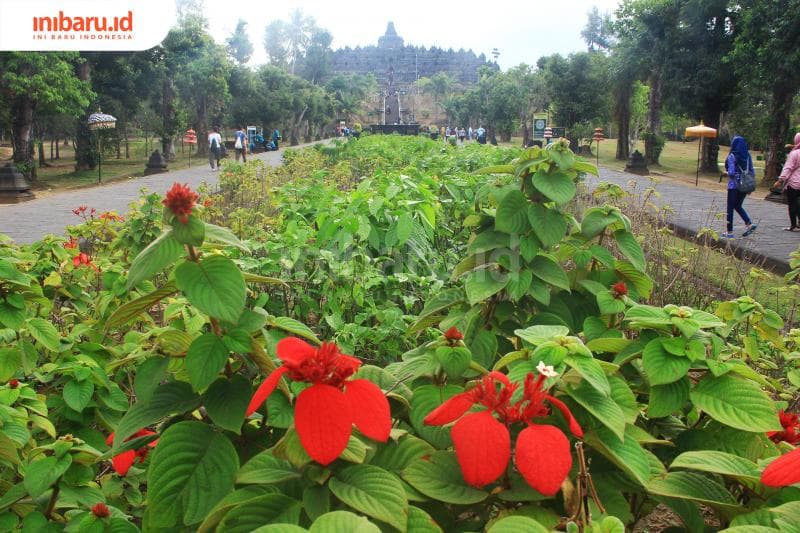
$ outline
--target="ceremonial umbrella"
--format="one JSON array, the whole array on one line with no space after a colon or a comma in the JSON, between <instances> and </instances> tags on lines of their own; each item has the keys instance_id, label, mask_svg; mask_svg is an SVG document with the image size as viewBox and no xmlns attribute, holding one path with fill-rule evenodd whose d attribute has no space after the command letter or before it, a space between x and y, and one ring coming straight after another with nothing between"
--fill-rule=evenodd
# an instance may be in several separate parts
<instances>
[{"instance_id":1,"label":"ceremonial umbrella","mask_svg":"<svg viewBox=\"0 0 800 533\"><path fill-rule=\"evenodd\" d=\"M91 130L114 129L117 119L111 115L98 112L90 114L87 121L88 127ZM102 182L101 175L101 162L102 156L101 137L98 131L98 182Z\"/></svg>"},{"instance_id":2,"label":"ceremonial umbrella","mask_svg":"<svg viewBox=\"0 0 800 533\"><path fill-rule=\"evenodd\" d=\"M698 146L698 155L696 177L696 187L699 182L699 173L701 153L702 143L703 138L707 137L710 138L717 138L717 130L706 126L702 122L698 125L685 128L685 137L699 137L700 139Z\"/></svg>"}]
</instances>

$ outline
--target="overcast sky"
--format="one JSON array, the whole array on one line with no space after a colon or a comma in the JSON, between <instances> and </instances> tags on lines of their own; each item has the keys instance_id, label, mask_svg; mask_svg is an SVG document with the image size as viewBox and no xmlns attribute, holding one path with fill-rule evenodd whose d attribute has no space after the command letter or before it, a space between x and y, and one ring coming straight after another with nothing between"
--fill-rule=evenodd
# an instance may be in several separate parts
<instances>
[{"instance_id":1,"label":"overcast sky","mask_svg":"<svg viewBox=\"0 0 800 533\"><path fill-rule=\"evenodd\" d=\"M263 35L266 24L275 19L286 20L293 9L299 8L316 20L317 25L330 31L333 36L333 48L374 45L385 31L388 21L394 21L397 32L408 44L458 49L470 49L491 59L491 50L496 47L501 52L498 61L503 70L521 63L535 64L539 57L556 53L566 54L587 48L580 34L592 6L597 6L601 12L613 12L619 0L493 0L477 3L468 1L412 0L388 2L372 0L306 0L283 2L256 0L233 1L205 0L205 8L212 35L221 44L233 30L240 17L248 22L247 30L254 47L254 54L250 64L257 65L267 61L263 46Z\"/></svg>"}]
</instances>

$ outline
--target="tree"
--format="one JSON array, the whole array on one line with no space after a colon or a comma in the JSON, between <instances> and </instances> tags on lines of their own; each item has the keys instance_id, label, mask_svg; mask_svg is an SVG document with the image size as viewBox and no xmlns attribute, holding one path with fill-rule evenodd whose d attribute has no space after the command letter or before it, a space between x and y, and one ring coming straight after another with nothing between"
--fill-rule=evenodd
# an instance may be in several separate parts
<instances>
[{"instance_id":1,"label":"tree","mask_svg":"<svg viewBox=\"0 0 800 533\"><path fill-rule=\"evenodd\" d=\"M587 24L581 32L581 36L586 42L589 51L609 50L612 45L612 39L613 33L610 15L606 14L601 14L596 6L593 6L587 14Z\"/></svg>"},{"instance_id":2,"label":"tree","mask_svg":"<svg viewBox=\"0 0 800 533\"><path fill-rule=\"evenodd\" d=\"M768 123L767 132L765 181L769 182L779 174L780 156L784 145L789 139L790 114L793 100L800 89L800 49L797 45L800 40L800 0L788 0L781 2L770 0L741 0L737 5L733 20L736 35L732 60L733 67L748 84L756 87L770 95L770 108L766 118Z\"/></svg>"},{"instance_id":3,"label":"tree","mask_svg":"<svg viewBox=\"0 0 800 533\"><path fill-rule=\"evenodd\" d=\"M285 27L285 37L287 41L287 45L289 64L289 71L294 76L296 67L304 55L311 41L311 37L316 29L313 17L306 16L300 8L293 10L290 14L289 20Z\"/></svg>"},{"instance_id":4,"label":"tree","mask_svg":"<svg viewBox=\"0 0 800 533\"><path fill-rule=\"evenodd\" d=\"M331 46L333 38L331 34L327 30L315 29L311 36L309 45L304 58L302 58L302 66L300 70L304 78L314 84L318 85L329 75L332 53Z\"/></svg>"},{"instance_id":5,"label":"tree","mask_svg":"<svg viewBox=\"0 0 800 533\"><path fill-rule=\"evenodd\" d=\"M28 178L35 179L31 142L35 113L40 112L53 114L62 113L77 116L88 106L94 95L88 83L78 79L75 73L75 64L80 61L79 54L72 52L49 53L35 52L5 52L0 54L0 94L10 110L13 148L13 161Z\"/></svg>"},{"instance_id":6,"label":"tree","mask_svg":"<svg viewBox=\"0 0 800 533\"><path fill-rule=\"evenodd\" d=\"M246 32L247 22L239 18L236 28L226 40L228 53L238 64L243 65L249 61L253 52L253 46Z\"/></svg>"},{"instance_id":7,"label":"tree","mask_svg":"<svg viewBox=\"0 0 800 533\"><path fill-rule=\"evenodd\" d=\"M274 20L267 25L265 29L263 43L268 59L270 65L281 68L287 68L289 53L286 44L286 35L287 31L285 22L278 20Z\"/></svg>"}]
</instances>

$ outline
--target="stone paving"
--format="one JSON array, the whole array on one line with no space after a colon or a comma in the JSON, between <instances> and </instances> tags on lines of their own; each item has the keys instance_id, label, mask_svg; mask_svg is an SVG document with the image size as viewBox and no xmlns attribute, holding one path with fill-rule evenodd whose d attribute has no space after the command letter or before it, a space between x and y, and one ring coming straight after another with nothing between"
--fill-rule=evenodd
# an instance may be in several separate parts
<instances>
[{"instance_id":1,"label":"stone paving","mask_svg":"<svg viewBox=\"0 0 800 533\"><path fill-rule=\"evenodd\" d=\"M197 164L190 168L114 182L110 184L55 193L20 204L0 204L0 233L6 234L20 244L33 242L48 234L62 235L66 226L76 224L81 221L71 211L82 204L100 211L115 211L120 214L127 213L129 204L139 199L141 188L164 195L174 182L186 183L194 189L203 182L213 186L218 183L218 172L211 170L208 164L198 158ZM248 159L260 159L273 166L281 164L283 150L248 155ZM233 158L233 150L229 150L229 160Z\"/></svg>"},{"instance_id":2,"label":"stone paving","mask_svg":"<svg viewBox=\"0 0 800 533\"><path fill-rule=\"evenodd\" d=\"M800 246L800 232L787 232L782 229L789 225L787 205L764 201L762 191L749 195L742 205L758 228L753 234L747 237L740 237L745 226L738 214L734 213L734 239L722 239L717 243L721 248L729 247L739 257L762 258L765 266L781 274L788 272L789 254ZM726 188L727 183L724 179L714 192L663 178L657 178L655 188L659 195L650 199L658 207L670 206L674 213L671 218L671 224L678 234L693 238L701 228L711 228L721 234L725 230ZM602 182L614 183L628 190L643 191L654 184L652 178L601 168L600 178L590 176L586 184L591 188Z\"/></svg>"},{"instance_id":3,"label":"stone paving","mask_svg":"<svg viewBox=\"0 0 800 533\"><path fill-rule=\"evenodd\" d=\"M0 205L0 233L4 233L19 243L30 243L50 233L62 234L66 226L79 221L71 212L76 206L85 205L102 210L112 210L122 213L126 212L130 203L138 199L142 188L163 194L174 182L188 183L192 188L204 182L214 186L217 182L217 173L211 171L208 164L102 186L57 193L22 204ZM745 200L744 207L758 226L757 232L748 237L740 237L744 225L735 213L734 226L737 239L720 241L720 247L730 247L738 256L763 257L766 266L780 273L788 271L788 255L800 246L800 233L785 232L781 229L789 224L786 205L765 201L759 196L751 195ZM724 229L724 215L726 198L725 183L720 184L717 191L706 190L661 178L655 186L660 195L651 199L658 206L669 205L674 212L672 224L675 230L686 236L693 236L702 228L709 227L721 233ZM642 191L653 184L650 178L602 168L600 178L590 176L586 183L592 188L602 181L615 183L628 190L633 184L636 191ZM280 165L282 151L250 155L271 165Z\"/></svg>"}]
</instances>

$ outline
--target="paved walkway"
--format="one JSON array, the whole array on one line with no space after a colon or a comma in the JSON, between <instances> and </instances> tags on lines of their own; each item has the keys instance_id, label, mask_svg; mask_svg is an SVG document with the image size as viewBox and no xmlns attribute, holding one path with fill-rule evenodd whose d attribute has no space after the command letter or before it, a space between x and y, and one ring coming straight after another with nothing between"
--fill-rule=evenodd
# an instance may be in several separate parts
<instances>
[{"instance_id":1,"label":"paved walkway","mask_svg":"<svg viewBox=\"0 0 800 533\"><path fill-rule=\"evenodd\" d=\"M202 160L198 160L198 164L190 168L121 181L95 187L83 188L51 194L27 202L16 204L0 204L0 233L4 233L20 244L33 242L48 234L63 235L66 226L79 223L80 219L73 214L72 210L81 205L97 208L98 212L113 211L124 215L129 209L129 204L139 199L141 188L164 195L174 182L188 183L193 189L204 182L212 186L218 184L218 173L211 170L208 164L200 164ZM278 151L247 155L249 159L260 159L273 166L281 165L283 149ZM233 150L229 150L229 158L233 160Z\"/></svg>"},{"instance_id":2,"label":"paved walkway","mask_svg":"<svg viewBox=\"0 0 800 533\"><path fill-rule=\"evenodd\" d=\"M800 246L800 232L787 232L782 229L789 225L787 205L763 200L764 193L760 192L748 196L743 206L758 228L752 235L742 238L741 234L745 226L738 214L734 213L734 232L737 237L730 240L722 239L717 243L721 247L729 247L739 257L763 259L766 267L782 274L789 271L789 254ZM717 190L711 191L653 176L660 180L655 187L660 196L651 198L652 203L660 207L668 205L672 208L671 227L684 237L694 237L701 228L711 228L721 234L725 229L726 182L720 183ZM586 183L591 189L602 181L618 184L628 191L634 183L635 190L640 192L653 185L650 178L602 168L600 178L590 176Z\"/></svg>"},{"instance_id":3,"label":"paved walkway","mask_svg":"<svg viewBox=\"0 0 800 533\"><path fill-rule=\"evenodd\" d=\"M85 205L101 210L112 210L122 213L127 212L129 203L138 200L142 187L162 194L175 182L188 183L192 188L204 182L214 186L217 182L217 173L211 171L206 164L196 167L90 188L58 193L21 204L0 205L0 233L5 233L19 243L30 243L50 233L62 235L65 227L80 221L71 212L76 206ZM744 207L759 226L754 234L746 238L720 241L720 246L729 247L740 257L763 257L767 266L781 273L787 272L789 254L800 246L800 234L781 231L788 223L786 205L763 201L760 194L746 198ZM720 183L718 191L709 191L662 178L656 187L661 197L653 197L651 201L660 206L669 205L674 212L672 220L674 229L685 236L694 236L701 228L710 227L719 232L724 231L724 217L716 216L725 211L725 185ZM637 190L642 191L653 184L649 178L601 168L601 178L590 177L586 182L591 188L601 181L616 183L627 190L633 182ZM280 165L282 151L252 155L253 159L261 159L271 165ZM735 214L734 228L737 235L741 235L744 225Z\"/></svg>"}]
</instances>

